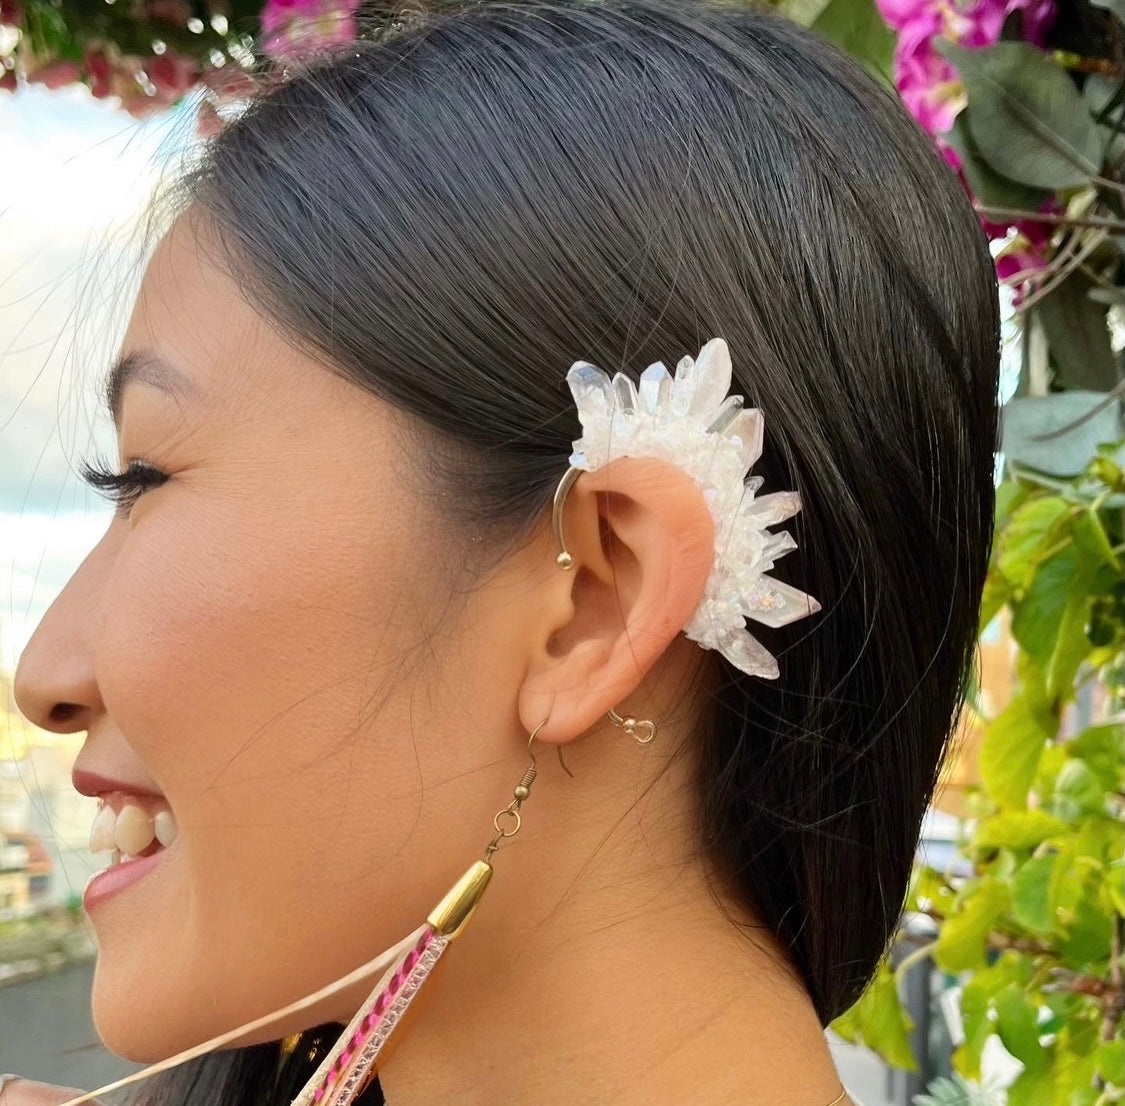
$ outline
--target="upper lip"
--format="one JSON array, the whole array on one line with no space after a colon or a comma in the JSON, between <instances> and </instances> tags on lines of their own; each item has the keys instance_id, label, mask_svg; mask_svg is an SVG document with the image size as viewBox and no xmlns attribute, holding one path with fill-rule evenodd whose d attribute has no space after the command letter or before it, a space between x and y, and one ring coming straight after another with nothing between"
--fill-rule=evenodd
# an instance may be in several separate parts
<instances>
[{"instance_id":1,"label":"upper lip","mask_svg":"<svg viewBox=\"0 0 1125 1106\"><path fill-rule=\"evenodd\" d=\"M75 790L86 796L97 797L112 792L119 792L163 798L162 794L154 789L128 781L107 777L95 772L75 767L72 772L72 782Z\"/></svg>"}]
</instances>

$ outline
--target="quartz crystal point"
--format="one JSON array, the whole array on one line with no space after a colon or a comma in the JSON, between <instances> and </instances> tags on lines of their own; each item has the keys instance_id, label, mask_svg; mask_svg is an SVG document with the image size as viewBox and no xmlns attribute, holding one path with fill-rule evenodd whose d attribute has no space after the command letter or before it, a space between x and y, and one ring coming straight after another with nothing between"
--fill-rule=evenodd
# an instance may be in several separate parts
<instances>
[{"instance_id":1,"label":"quartz crystal point","mask_svg":"<svg viewBox=\"0 0 1125 1106\"><path fill-rule=\"evenodd\" d=\"M767 576L775 561L797 546L788 532L771 533L767 528L791 518L801 509L799 494L788 490L757 497L763 479L748 473L763 451L764 421L758 409L745 409L741 395L728 395L732 380L732 364L726 342L714 338L694 357L681 358L672 376L661 361L650 365L640 375L639 387L620 371L612 378L588 362L576 362L567 374L583 433L573 444L572 465L590 472L623 455L655 457L675 465L696 480L715 523L715 557L699 607L684 628L685 634L705 648L717 650L741 671L771 679L778 676L777 660L745 629L747 617L775 629L820 610L819 603L799 590Z\"/></svg>"}]
</instances>

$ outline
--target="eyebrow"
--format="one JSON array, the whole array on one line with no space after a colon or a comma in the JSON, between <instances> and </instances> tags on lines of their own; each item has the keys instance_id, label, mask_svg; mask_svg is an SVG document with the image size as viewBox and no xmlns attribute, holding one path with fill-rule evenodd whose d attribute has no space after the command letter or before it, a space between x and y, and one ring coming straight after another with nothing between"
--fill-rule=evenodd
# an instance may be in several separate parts
<instances>
[{"instance_id":1,"label":"eyebrow","mask_svg":"<svg viewBox=\"0 0 1125 1106\"><path fill-rule=\"evenodd\" d=\"M121 399L125 388L131 382L140 382L156 388L175 398L180 398L194 393L195 387L187 377L162 358L150 351L142 349L132 351L119 357L108 373L103 386L103 404L112 419L115 429L119 429Z\"/></svg>"}]
</instances>

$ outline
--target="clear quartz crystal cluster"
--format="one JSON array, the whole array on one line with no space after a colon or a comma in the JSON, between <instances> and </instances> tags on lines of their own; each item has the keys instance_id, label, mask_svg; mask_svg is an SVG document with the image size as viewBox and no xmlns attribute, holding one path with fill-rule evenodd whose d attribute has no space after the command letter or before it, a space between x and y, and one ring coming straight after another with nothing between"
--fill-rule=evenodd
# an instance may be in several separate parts
<instances>
[{"instance_id":1,"label":"clear quartz crystal cluster","mask_svg":"<svg viewBox=\"0 0 1125 1106\"><path fill-rule=\"evenodd\" d=\"M743 408L743 396L727 394L731 385L731 361L726 341L716 338L706 344L695 359L683 357L672 377L661 362L644 369L638 386L620 372L612 378L586 361L574 363L567 376L584 434L575 442L570 464L590 472L621 456L662 458L689 474L701 488L715 525L715 557L700 605L684 629L685 635L705 648L717 650L742 672L772 679L778 676L777 660L745 629L746 617L776 628L818 611L821 605L809 595L766 575L779 557L797 547L790 533L767 530L801 510L797 492L778 492L758 497L762 477L746 478L762 451L764 425L760 410Z\"/></svg>"}]
</instances>

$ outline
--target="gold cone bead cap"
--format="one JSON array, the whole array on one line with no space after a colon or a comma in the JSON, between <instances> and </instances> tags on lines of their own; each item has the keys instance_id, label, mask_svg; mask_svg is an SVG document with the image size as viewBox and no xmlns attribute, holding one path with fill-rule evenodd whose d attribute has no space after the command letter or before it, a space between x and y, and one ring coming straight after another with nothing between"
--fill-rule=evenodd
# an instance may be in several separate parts
<instances>
[{"instance_id":1,"label":"gold cone bead cap","mask_svg":"<svg viewBox=\"0 0 1125 1106\"><path fill-rule=\"evenodd\" d=\"M467 923L479 901L492 875L493 869L486 861L478 860L465 872L427 917L427 922L440 934L452 938L457 936Z\"/></svg>"}]
</instances>

